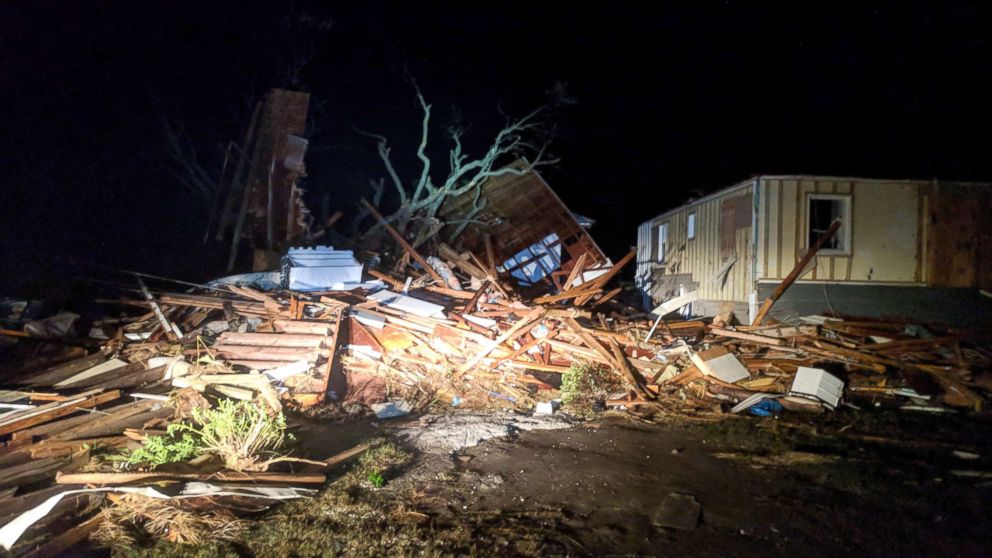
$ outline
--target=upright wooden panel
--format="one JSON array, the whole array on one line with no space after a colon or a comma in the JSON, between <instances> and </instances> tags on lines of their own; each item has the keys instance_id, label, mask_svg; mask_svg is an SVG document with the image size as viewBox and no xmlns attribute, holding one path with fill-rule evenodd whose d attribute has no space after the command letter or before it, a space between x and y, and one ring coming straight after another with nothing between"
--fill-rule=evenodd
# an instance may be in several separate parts
<instances>
[{"instance_id":1,"label":"upright wooden panel","mask_svg":"<svg viewBox=\"0 0 992 558\"><path fill-rule=\"evenodd\" d=\"M926 220L927 276L930 283L936 286L992 289L992 227L989 223L992 213L992 186L954 183L938 183L926 186L927 211Z\"/></svg>"}]
</instances>

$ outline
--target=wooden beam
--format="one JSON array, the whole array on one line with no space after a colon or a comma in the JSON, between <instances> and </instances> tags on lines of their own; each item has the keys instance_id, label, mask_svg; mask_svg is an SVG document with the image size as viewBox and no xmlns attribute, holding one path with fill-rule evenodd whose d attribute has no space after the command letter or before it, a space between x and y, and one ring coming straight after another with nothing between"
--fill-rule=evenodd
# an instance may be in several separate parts
<instances>
[{"instance_id":1,"label":"wooden beam","mask_svg":"<svg viewBox=\"0 0 992 558\"><path fill-rule=\"evenodd\" d=\"M583 343L603 358L605 362L609 363L614 367L619 367L619 363L615 362L614 358L610 353L591 333L581 326L578 322L571 318L566 318L561 320L574 334L580 338Z\"/></svg>"},{"instance_id":2,"label":"wooden beam","mask_svg":"<svg viewBox=\"0 0 992 558\"><path fill-rule=\"evenodd\" d=\"M399 232L395 230L377 210L377 209L362 197L361 203L387 232L431 277L435 281L441 285L445 285L445 282L438 272L431 267L426 261L403 237Z\"/></svg>"},{"instance_id":3,"label":"wooden beam","mask_svg":"<svg viewBox=\"0 0 992 558\"><path fill-rule=\"evenodd\" d=\"M578 258L572 268L565 282L562 286L562 291L566 291L570 290L575 280L581 273L587 257L587 253L582 253Z\"/></svg>"},{"instance_id":4,"label":"wooden beam","mask_svg":"<svg viewBox=\"0 0 992 558\"><path fill-rule=\"evenodd\" d=\"M755 317L751 325L755 326L760 325L773 305L792 284L796 280L801 276L802 272L820 249L839 229L842 223L841 219L836 218L826 232L819 237L815 243L800 260L782 282L777 285L772 294L764 302Z\"/></svg>"},{"instance_id":5,"label":"wooden beam","mask_svg":"<svg viewBox=\"0 0 992 558\"><path fill-rule=\"evenodd\" d=\"M119 484L126 484L153 479L172 479L206 481L265 483L310 484L322 484L327 478L322 474L295 474L289 473L224 471L213 473L174 473L150 471L151 472L121 473L56 473L56 484L92 484L96 485Z\"/></svg>"},{"instance_id":6,"label":"wooden beam","mask_svg":"<svg viewBox=\"0 0 992 558\"><path fill-rule=\"evenodd\" d=\"M611 279L624 267L633 260L636 254L636 250L632 250L605 273L589 282L595 288L601 288ZM587 302L592 296L591 294L575 301L576 306L581 306ZM577 287L581 289L584 284Z\"/></svg>"},{"instance_id":7,"label":"wooden beam","mask_svg":"<svg viewBox=\"0 0 992 558\"><path fill-rule=\"evenodd\" d=\"M467 313L472 313L475 311L478 301L489 288L491 284L491 281L487 280L482 283L480 288L475 292L470 300L466 304L462 310Z\"/></svg>"},{"instance_id":8,"label":"wooden beam","mask_svg":"<svg viewBox=\"0 0 992 558\"><path fill-rule=\"evenodd\" d=\"M710 333L717 336L738 339L757 343L765 345L782 346L787 343L784 339L749 333L742 332L726 329L711 327Z\"/></svg>"},{"instance_id":9,"label":"wooden beam","mask_svg":"<svg viewBox=\"0 0 992 558\"><path fill-rule=\"evenodd\" d=\"M616 360L620 367L620 370L630 385L643 399L650 400L657 398L647 389L639 378L640 374L634 370L618 343L614 339L610 339L610 345Z\"/></svg>"},{"instance_id":10,"label":"wooden beam","mask_svg":"<svg viewBox=\"0 0 992 558\"><path fill-rule=\"evenodd\" d=\"M524 317L519 320L508 330L494 340L486 342L481 350L459 368L455 375L456 379L460 377L470 370L502 344L513 340L527 332L524 328L541 318L546 310L542 307L538 307L533 309Z\"/></svg>"},{"instance_id":11,"label":"wooden beam","mask_svg":"<svg viewBox=\"0 0 992 558\"><path fill-rule=\"evenodd\" d=\"M120 391L113 390L101 393L87 392L74 399L64 402L55 403L50 407L46 405L23 414L12 416L0 423L0 435L5 435L13 432L45 423L76 412L82 409L90 408L120 398Z\"/></svg>"}]
</instances>

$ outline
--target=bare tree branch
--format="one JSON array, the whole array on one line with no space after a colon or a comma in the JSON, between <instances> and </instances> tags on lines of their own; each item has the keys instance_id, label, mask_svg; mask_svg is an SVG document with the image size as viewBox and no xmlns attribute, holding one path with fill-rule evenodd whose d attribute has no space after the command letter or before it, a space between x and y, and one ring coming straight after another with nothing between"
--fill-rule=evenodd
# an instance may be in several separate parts
<instances>
[{"instance_id":1,"label":"bare tree branch","mask_svg":"<svg viewBox=\"0 0 992 558\"><path fill-rule=\"evenodd\" d=\"M471 159L464 151L462 140L464 131L458 124L448 126L447 132L454 146L448 152L449 168L444 181L436 184L431 177L432 162L427 154L431 113L431 108L415 81L411 79L422 113L421 140L415 153L422 166L419 178L409 189L404 188L390 158L385 137L367 132L359 132L378 141L379 153L399 195L400 207L384 219L417 244L425 242L445 226L454 226L452 240L462 233L468 225L480 223L474 218L486 207L487 201L482 194L482 187L488 179L509 174L522 175L529 173L537 166L549 164L556 161L545 157L550 136L539 120L546 107L540 107L517 119L507 118L505 125L496 135L488 148L479 158ZM447 199L471 192L472 203L465 213L447 222L440 221L437 216ZM507 166L518 158L528 162L523 166ZM380 228L378 223L365 233L369 234ZM543 141L533 141L543 136Z\"/></svg>"},{"instance_id":2,"label":"bare tree branch","mask_svg":"<svg viewBox=\"0 0 992 558\"><path fill-rule=\"evenodd\" d=\"M416 82L412 80L416 91L416 95L423 112L422 133L421 141L417 151L417 156L421 161L423 165L421 175L413 195L413 202L418 201L422 192L430 184L430 172L431 162L425 151L427 146L431 105L427 104Z\"/></svg>"},{"instance_id":3,"label":"bare tree branch","mask_svg":"<svg viewBox=\"0 0 992 558\"><path fill-rule=\"evenodd\" d=\"M407 193L394 167L390 158L390 149L387 145L387 138L381 135L371 133L356 129L357 133L373 138L377 140L377 151L397 191L402 205L407 203Z\"/></svg>"}]
</instances>

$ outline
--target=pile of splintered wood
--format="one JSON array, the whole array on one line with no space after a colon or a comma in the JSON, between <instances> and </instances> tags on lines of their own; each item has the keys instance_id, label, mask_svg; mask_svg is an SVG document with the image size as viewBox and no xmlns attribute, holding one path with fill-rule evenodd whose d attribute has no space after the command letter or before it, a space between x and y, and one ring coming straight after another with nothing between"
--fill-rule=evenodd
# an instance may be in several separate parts
<instances>
[{"instance_id":1,"label":"pile of splintered wood","mask_svg":"<svg viewBox=\"0 0 992 558\"><path fill-rule=\"evenodd\" d=\"M536 296L521 295L491 264L441 245L438 259L447 267L446 281L418 254L419 269L366 270L373 280L347 291L301 292L282 290L264 292L244 286L217 286L185 293L143 291L143 299L118 299L113 302L143 309L143 314L120 320L118 329L91 354L76 346L66 352L67 360L32 372L8 373L0 399L0 499L8 519L60 491L51 482L78 486L149 481L148 474L83 473L93 449L134 447L149 434L164 432L176 412L162 403L177 392L255 401L272 409L312 407L330 398L369 404L404 399L413 407L434 404L533 410L537 403L559 399L561 377L578 365L611 372L617 388L603 397L604 407L651 413L722 414L759 396L774 398L786 409L819 412L828 407L816 401L791 399L797 374L802 369L826 370L843 385L843 401L916 410L980 410L988 394L989 351L966 333L900 323L809 317L792 324L736 325L730 314L710 319L667 321L627 308L614 300L620 289L606 286L634 258L632 253L589 278L581 256L566 271L550 276L547 291ZM226 482L321 483L323 474L253 473L215 477ZM80 494L60 503L52 517L73 516L91 497ZM97 524L85 520L54 542L62 544L87 535ZM206 479L199 473L185 473L173 480ZM373 381L383 389L364 390Z\"/></svg>"}]
</instances>

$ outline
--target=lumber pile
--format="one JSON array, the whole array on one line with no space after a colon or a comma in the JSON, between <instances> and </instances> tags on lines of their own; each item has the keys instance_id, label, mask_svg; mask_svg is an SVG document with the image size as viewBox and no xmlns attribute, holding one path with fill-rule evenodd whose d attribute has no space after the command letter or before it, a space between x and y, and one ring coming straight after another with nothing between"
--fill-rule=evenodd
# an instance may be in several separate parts
<instances>
[{"instance_id":1,"label":"lumber pile","mask_svg":"<svg viewBox=\"0 0 992 558\"><path fill-rule=\"evenodd\" d=\"M111 301L132 311L104 341L67 351L72 356L29 373L7 374L0 398L0 498L9 519L52 495L53 484L112 486L212 480L289 488L324 482L319 472L210 470L84 471L94 453L131 448L189 415L190 408L224 399L253 402L273 414L316 407L323 414L356 406L384 418L434 407L467 408L553 409L590 369L598 375L591 409L687 416L740 413L766 416L783 412L824 412L845 405L937 412L982 410L988 394L992 352L964 332L929 329L910 324L810 316L789 324L756 321L755 325L735 325L733 316L671 321L624 306L610 283L633 258L633 253L590 275L582 255L570 262L567 271L551 276L542 292L527 296L491 263L441 244L435 256L409 255L404 266L365 269L364 282L343 289L299 292L281 288L261 289L223 280L188 292L152 292L142 285L141 295ZM89 494L77 494L59 504L52 517L75 514ZM73 537L86 537L91 519L84 517ZM417 252L404 240L403 250Z\"/></svg>"}]
</instances>

